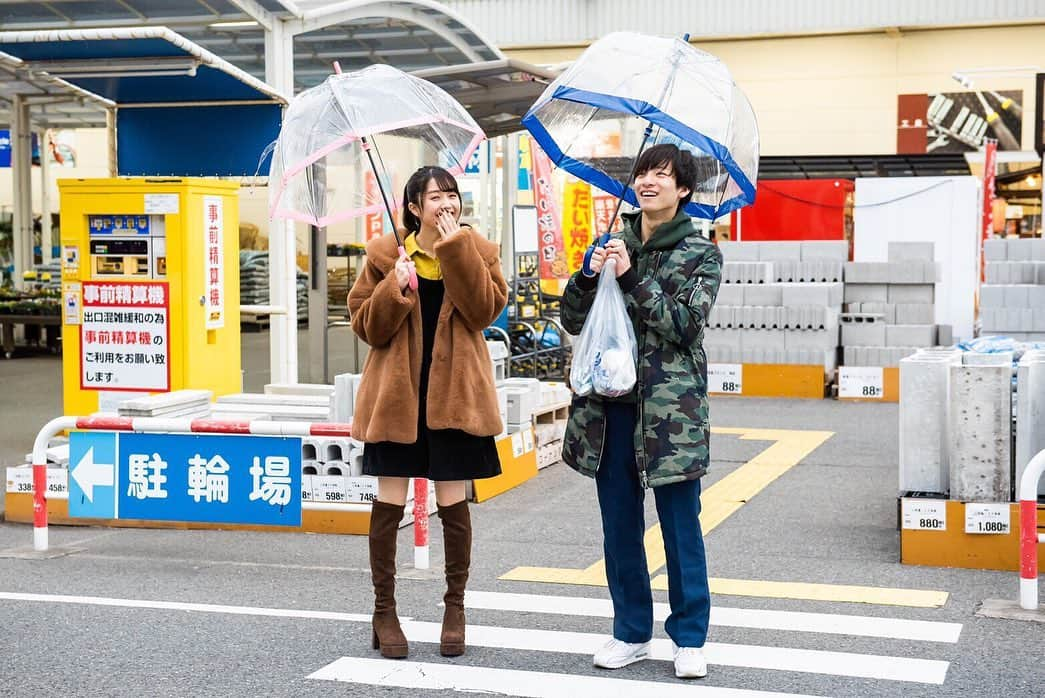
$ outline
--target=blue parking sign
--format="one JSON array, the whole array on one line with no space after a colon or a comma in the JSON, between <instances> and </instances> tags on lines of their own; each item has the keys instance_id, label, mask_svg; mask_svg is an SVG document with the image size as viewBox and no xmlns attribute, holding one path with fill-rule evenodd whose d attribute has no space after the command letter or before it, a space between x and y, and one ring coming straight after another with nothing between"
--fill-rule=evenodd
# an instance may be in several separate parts
<instances>
[{"instance_id":1,"label":"blue parking sign","mask_svg":"<svg viewBox=\"0 0 1045 698\"><path fill-rule=\"evenodd\" d=\"M120 519L295 526L301 525L301 442L299 438L126 433L120 435L119 446L118 510Z\"/></svg>"}]
</instances>

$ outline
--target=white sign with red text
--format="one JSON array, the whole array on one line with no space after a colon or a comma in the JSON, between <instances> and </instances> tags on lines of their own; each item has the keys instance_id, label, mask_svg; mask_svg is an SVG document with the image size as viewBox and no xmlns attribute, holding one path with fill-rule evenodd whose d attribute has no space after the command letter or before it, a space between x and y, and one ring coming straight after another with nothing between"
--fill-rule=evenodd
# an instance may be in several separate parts
<instances>
[{"instance_id":1,"label":"white sign with red text","mask_svg":"<svg viewBox=\"0 0 1045 698\"><path fill-rule=\"evenodd\" d=\"M204 270L206 329L216 329L224 326L224 269L223 246L223 199L218 196L205 196L203 200L204 216L205 266Z\"/></svg>"},{"instance_id":2,"label":"white sign with red text","mask_svg":"<svg viewBox=\"0 0 1045 698\"><path fill-rule=\"evenodd\" d=\"M83 313L80 338L81 390L160 391L169 391L170 377L169 286L164 282L106 282L84 281L83 286Z\"/></svg>"}]
</instances>

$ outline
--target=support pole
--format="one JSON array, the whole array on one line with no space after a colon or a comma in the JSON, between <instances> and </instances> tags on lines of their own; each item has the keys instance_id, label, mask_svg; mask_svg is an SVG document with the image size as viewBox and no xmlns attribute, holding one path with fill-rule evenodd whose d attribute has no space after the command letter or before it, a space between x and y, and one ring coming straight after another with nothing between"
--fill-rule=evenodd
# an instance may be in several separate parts
<instances>
[{"instance_id":1,"label":"support pole","mask_svg":"<svg viewBox=\"0 0 1045 698\"><path fill-rule=\"evenodd\" d=\"M110 178L118 176L118 163L117 148L116 125L117 121L115 108L108 108L106 112L107 155L107 161L108 175Z\"/></svg>"},{"instance_id":2,"label":"support pole","mask_svg":"<svg viewBox=\"0 0 1045 698\"><path fill-rule=\"evenodd\" d=\"M270 290L269 305L285 308L286 314L275 314L270 316L270 381L276 383L298 383L298 375L296 276L296 248L295 225L291 220L275 219L270 221L269 242ZM282 20L272 22L272 29L265 32L265 81L290 99L294 92L293 35Z\"/></svg>"},{"instance_id":3,"label":"support pole","mask_svg":"<svg viewBox=\"0 0 1045 698\"><path fill-rule=\"evenodd\" d=\"M501 238L502 266L507 271L509 278L515 276L514 253L513 218L513 208L517 200L518 158L519 134L515 133L502 137L503 156L502 161L502 209Z\"/></svg>"},{"instance_id":4,"label":"support pole","mask_svg":"<svg viewBox=\"0 0 1045 698\"><path fill-rule=\"evenodd\" d=\"M12 147L13 213L13 228L12 233L14 272L14 284L16 288L24 288L23 273L32 267L33 259L31 176L31 133L29 115L29 104L24 96L15 94L12 98L11 141Z\"/></svg>"},{"instance_id":5,"label":"support pole","mask_svg":"<svg viewBox=\"0 0 1045 698\"><path fill-rule=\"evenodd\" d=\"M41 242L42 264L49 264L53 259L51 204L50 172L51 138L51 130L40 130L38 136L41 154L40 165L41 236Z\"/></svg>"}]
</instances>

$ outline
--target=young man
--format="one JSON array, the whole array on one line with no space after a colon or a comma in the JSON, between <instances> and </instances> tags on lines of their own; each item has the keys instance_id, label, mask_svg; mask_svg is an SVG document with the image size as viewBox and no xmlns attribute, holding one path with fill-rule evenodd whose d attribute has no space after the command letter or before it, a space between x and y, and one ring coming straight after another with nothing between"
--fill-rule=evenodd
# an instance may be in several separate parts
<instances>
[{"instance_id":1,"label":"young man","mask_svg":"<svg viewBox=\"0 0 1045 698\"><path fill-rule=\"evenodd\" d=\"M720 285L722 257L717 247L700 235L683 209L697 184L697 169L693 155L668 143L648 148L637 161L634 185L641 211L624 215L624 231L591 253L591 277L580 271L569 280L563 296L562 319L566 331L578 335L595 298L598 274L607 260L615 260L617 278L635 329L638 346L638 383L630 395L609 399L594 394L573 399L563 452L564 460L577 471L595 478L603 526L607 581L614 608L613 638L593 656L595 666L614 670L648 657L653 625L653 603L644 545L644 497L646 488L653 488L665 546L671 612L664 626L674 643L675 674L681 678L704 677L708 667L702 649L707 635L710 600L703 542L698 517L700 510L700 478L708 469L710 434L707 391L707 359L702 347L703 331Z\"/></svg>"}]
</instances>

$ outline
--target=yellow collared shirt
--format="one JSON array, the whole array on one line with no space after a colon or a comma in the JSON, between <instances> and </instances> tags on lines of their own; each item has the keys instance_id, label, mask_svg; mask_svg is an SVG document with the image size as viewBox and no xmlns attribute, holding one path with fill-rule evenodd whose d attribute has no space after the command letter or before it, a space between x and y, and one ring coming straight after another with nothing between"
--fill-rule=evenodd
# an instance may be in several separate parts
<instances>
[{"instance_id":1,"label":"yellow collared shirt","mask_svg":"<svg viewBox=\"0 0 1045 698\"><path fill-rule=\"evenodd\" d=\"M415 234L411 234L404 241L404 247L412 262L414 262L418 276L422 277L429 280L442 280L442 275L441 267L439 259L425 251L418 245Z\"/></svg>"}]
</instances>

